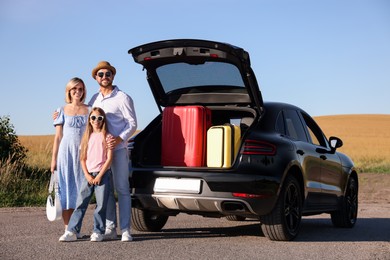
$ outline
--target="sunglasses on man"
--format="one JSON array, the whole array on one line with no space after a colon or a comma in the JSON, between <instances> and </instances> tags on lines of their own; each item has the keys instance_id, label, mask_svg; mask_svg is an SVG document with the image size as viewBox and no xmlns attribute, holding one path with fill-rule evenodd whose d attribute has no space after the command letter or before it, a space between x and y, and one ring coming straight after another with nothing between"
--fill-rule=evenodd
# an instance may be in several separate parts
<instances>
[{"instance_id":1,"label":"sunglasses on man","mask_svg":"<svg viewBox=\"0 0 390 260\"><path fill-rule=\"evenodd\" d=\"M110 72L104 72L106 73L102 72L100 72L96 74L101 78L105 77L104 76L108 78L111 77L112 73Z\"/></svg>"}]
</instances>

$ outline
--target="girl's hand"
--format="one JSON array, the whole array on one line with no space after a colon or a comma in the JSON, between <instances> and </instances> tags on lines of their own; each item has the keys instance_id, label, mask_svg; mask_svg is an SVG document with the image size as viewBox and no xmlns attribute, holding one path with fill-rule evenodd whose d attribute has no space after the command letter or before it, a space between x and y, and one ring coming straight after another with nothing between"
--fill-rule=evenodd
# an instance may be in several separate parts
<instances>
[{"instance_id":1,"label":"girl's hand","mask_svg":"<svg viewBox=\"0 0 390 260\"><path fill-rule=\"evenodd\" d=\"M101 178L100 174L96 176L94 180L94 185L100 185L101 179Z\"/></svg>"},{"instance_id":2,"label":"girl's hand","mask_svg":"<svg viewBox=\"0 0 390 260\"><path fill-rule=\"evenodd\" d=\"M94 185L94 177L92 175L88 174L89 175L85 176L87 180L88 184L93 185Z\"/></svg>"}]
</instances>

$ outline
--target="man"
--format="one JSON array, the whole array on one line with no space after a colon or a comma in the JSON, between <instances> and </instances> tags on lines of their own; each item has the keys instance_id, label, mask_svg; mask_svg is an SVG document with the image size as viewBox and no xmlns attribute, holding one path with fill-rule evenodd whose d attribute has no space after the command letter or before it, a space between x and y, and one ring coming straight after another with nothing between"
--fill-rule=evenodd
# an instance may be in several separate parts
<instances>
[{"instance_id":1,"label":"man","mask_svg":"<svg viewBox=\"0 0 390 260\"><path fill-rule=\"evenodd\" d=\"M132 241L132 237L130 233L131 199L129 184L129 160L127 148L127 141L136 130L137 126L136 116L132 99L127 94L120 90L117 86L113 85L113 81L117 70L107 61L100 61L92 71L92 77L96 80L100 87L99 92L92 97L88 105L92 107L99 107L106 111L108 130L114 138L108 141L110 147L114 149L113 161L111 166L113 183L114 187L110 191L108 201L106 219L106 226L105 239L113 239L117 237L116 226L117 226L116 205L114 194L114 188L117 193L118 198L119 216L119 223L122 234L121 241Z\"/></svg>"}]
</instances>

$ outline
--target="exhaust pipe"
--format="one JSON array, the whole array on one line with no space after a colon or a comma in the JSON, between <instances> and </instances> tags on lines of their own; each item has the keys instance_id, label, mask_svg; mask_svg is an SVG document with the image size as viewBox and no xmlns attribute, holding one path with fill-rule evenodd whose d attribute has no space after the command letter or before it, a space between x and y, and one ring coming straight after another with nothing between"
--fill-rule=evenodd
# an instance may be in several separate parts
<instances>
[{"instance_id":1,"label":"exhaust pipe","mask_svg":"<svg viewBox=\"0 0 390 260\"><path fill-rule=\"evenodd\" d=\"M223 211L232 212L243 212L247 211L246 207L243 203L239 202L223 202L221 206L222 206Z\"/></svg>"}]
</instances>

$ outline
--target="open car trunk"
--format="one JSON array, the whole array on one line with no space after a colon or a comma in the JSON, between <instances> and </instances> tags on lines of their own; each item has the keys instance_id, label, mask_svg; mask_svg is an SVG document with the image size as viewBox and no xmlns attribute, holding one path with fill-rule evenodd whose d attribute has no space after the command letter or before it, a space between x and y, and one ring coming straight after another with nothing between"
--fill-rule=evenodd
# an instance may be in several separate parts
<instances>
[{"instance_id":1,"label":"open car trunk","mask_svg":"<svg viewBox=\"0 0 390 260\"><path fill-rule=\"evenodd\" d=\"M147 80L161 114L156 118L139 134L135 138L131 144L133 166L139 168L145 167L170 168L232 168L237 160L242 140L248 128L254 122L258 121L263 112L263 101L255 75L251 68L249 54L241 48L224 43L192 39L178 39L150 43L133 48L128 51L133 57L135 62L143 66L146 71Z\"/></svg>"},{"instance_id":2,"label":"open car trunk","mask_svg":"<svg viewBox=\"0 0 390 260\"><path fill-rule=\"evenodd\" d=\"M239 152L241 145L241 141L249 127L255 122L258 115L254 109L247 107L221 106L209 106L204 107L210 111L210 121L206 127L205 132L201 133L195 129L194 131L190 130L190 134L199 135L203 143L199 144L204 148L193 151L196 154L188 154L189 158L199 156L205 158L202 162L196 165L184 162L178 163L166 163L163 159L167 152L181 159L185 152L176 144L177 140L169 141L164 140L164 136L163 125L167 123L162 121L164 112L157 117L142 131L136 136L131 144L131 156L134 167L141 168L146 167L150 168L169 167L175 167L192 168L197 167L220 168L228 168L232 167L239 156ZM235 131L237 141L233 141L233 136L229 137L232 141L231 147L226 147L226 143L218 142L219 133L226 127L232 127ZM222 155L215 151L218 149L226 150L227 156L231 156L231 160L228 164L218 163L219 159ZM188 142L184 142L186 147L192 145ZM212 133L217 131L217 137ZM178 134L175 139L180 139ZM234 136L234 132L228 134Z\"/></svg>"}]
</instances>

